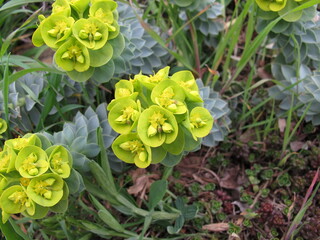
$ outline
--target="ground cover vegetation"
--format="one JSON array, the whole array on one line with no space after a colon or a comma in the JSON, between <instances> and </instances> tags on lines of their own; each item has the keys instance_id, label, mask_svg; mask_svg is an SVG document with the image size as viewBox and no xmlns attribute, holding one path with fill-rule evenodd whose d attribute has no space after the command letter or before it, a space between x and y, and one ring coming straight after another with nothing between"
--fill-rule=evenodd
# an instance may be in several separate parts
<instances>
[{"instance_id":1,"label":"ground cover vegetation","mask_svg":"<svg viewBox=\"0 0 320 240\"><path fill-rule=\"evenodd\" d=\"M0 184L1 238L9 240L27 239L119 239L142 240L154 239L285 240L320 240L320 140L319 136L320 114L320 27L319 0L250 0L246 1L226 0L69 0L43 1L0 0Z\"/></svg>"}]
</instances>

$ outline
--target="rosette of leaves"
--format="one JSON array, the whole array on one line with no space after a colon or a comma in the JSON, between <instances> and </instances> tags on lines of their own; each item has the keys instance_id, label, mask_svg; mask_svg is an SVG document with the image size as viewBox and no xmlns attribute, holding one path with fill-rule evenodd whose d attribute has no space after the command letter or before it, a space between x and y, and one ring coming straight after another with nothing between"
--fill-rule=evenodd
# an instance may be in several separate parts
<instances>
[{"instance_id":1,"label":"rosette of leaves","mask_svg":"<svg viewBox=\"0 0 320 240\"><path fill-rule=\"evenodd\" d=\"M100 104L95 111L90 107L83 114L80 112L77 113L72 122L65 123L62 131L53 133L52 135L48 133L43 133L52 143L66 147L70 152L74 159L73 164L74 168L81 172L85 172L89 171L88 163L90 158L97 156L100 151L97 141L97 129L100 127L102 130L102 134L105 148L109 148L117 135L110 126L108 122L108 118L105 104Z\"/></svg>"},{"instance_id":2,"label":"rosette of leaves","mask_svg":"<svg viewBox=\"0 0 320 240\"><path fill-rule=\"evenodd\" d=\"M301 116L305 115L305 121L311 121L313 125L319 125L320 123L319 99L318 93L319 91L319 72L313 72L306 66L302 64L298 72L293 66L287 65L273 64L273 70L276 74L277 79L282 79L278 85L274 86L269 89L269 95L280 102L279 107L280 110L278 114L280 115L287 111L294 106L298 107L297 114Z\"/></svg>"},{"instance_id":3,"label":"rosette of leaves","mask_svg":"<svg viewBox=\"0 0 320 240\"><path fill-rule=\"evenodd\" d=\"M148 76L140 73L136 75L128 81L122 80L116 84L115 95L115 99L108 105L110 125L121 134L112 144L112 148L115 155L121 160L128 163L132 163L141 168L147 167L151 164L162 162L163 164L172 166L178 163L183 155L198 148L201 143L201 139L211 132L213 121L212 115L207 109L203 107L203 101L200 96L199 89L193 75L190 71L181 71L169 76L169 67L165 67L152 75Z\"/></svg>"},{"instance_id":4,"label":"rosette of leaves","mask_svg":"<svg viewBox=\"0 0 320 240\"><path fill-rule=\"evenodd\" d=\"M93 102L96 93L94 85L90 82L86 82L83 88L79 83L74 81L69 78L63 78L57 85L56 82L48 82L52 80L42 72L35 73L28 73L9 85L8 103L9 115L9 124L13 127L17 127L25 132L33 131L34 127L38 125L41 117L41 113L47 100L49 90L55 95L56 104L64 105L75 104L79 103L79 98L83 93L83 89L85 89L85 93L89 101ZM4 112L3 92L1 90L0 95L0 116L2 116ZM52 117L57 113L57 109L55 105L53 105L49 113Z\"/></svg>"},{"instance_id":5,"label":"rosette of leaves","mask_svg":"<svg viewBox=\"0 0 320 240\"><path fill-rule=\"evenodd\" d=\"M77 1L57 0L52 6L52 13L49 17L39 16L40 23L33 35L32 40L33 44L38 47L45 44L56 52L54 56L54 61L58 69L67 73L69 77L76 81L81 82L85 81L92 77L96 68L106 68L106 65L111 59L119 56L123 49L123 40L118 23L117 24L118 16L116 9L118 4L113 0L85 1Z\"/></svg>"},{"instance_id":6,"label":"rosette of leaves","mask_svg":"<svg viewBox=\"0 0 320 240\"><path fill-rule=\"evenodd\" d=\"M140 72L144 74L152 74L154 69L159 69L167 65L170 55L157 41L153 39L143 27L139 21L136 15L142 18L143 12L139 9L122 2L118 2L118 9L119 17L118 22L120 27L120 31L123 35L125 39L125 47L118 61L121 65L117 63L115 72L119 74L137 74ZM160 29L151 22L147 22L154 31L160 35Z\"/></svg>"},{"instance_id":7,"label":"rosette of leaves","mask_svg":"<svg viewBox=\"0 0 320 240\"><path fill-rule=\"evenodd\" d=\"M296 8L300 5L306 2L307 1L301 0L275 0L277 1L269 0L255 0L255 1L259 7L259 10L258 15L273 19L279 16L283 16L283 20L287 21L288 22L294 22L300 20L305 12L305 10L300 10L292 12L289 12Z\"/></svg>"},{"instance_id":8,"label":"rosette of leaves","mask_svg":"<svg viewBox=\"0 0 320 240\"><path fill-rule=\"evenodd\" d=\"M272 29L269 35L270 40L273 44L273 48L281 50L276 57L275 62L278 63L287 65L294 64L299 58L299 62L313 68L319 69L320 61L320 25L319 14L316 13L316 6L304 9L303 15L299 21L293 22L288 22L284 20L279 21ZM257 30L262 31L267 25L271 20L260 20L257 26Z\"/></svg>"},{"instance_id":9,"label":"rosette of leaves","mask_svg":"<svg viewBox=\"0 0 320 240\"><path fill-rule=\"evenodd\" d=\"M196 82L199 88L200 95L204 102L204 107L209 110L210 113L215 121L212 128L207 136L202 139L202 144L206 146L211 147L217 146L219 142L223 141L225 136L228 134L229 128L231 124L231 120L229 116L231 112L227 102L221 98L220 93L213 91L209 86L204 86L202 81L198 78Z\"/></svg>"},{"instance_id":10,"label":"rosette of leaves","mask_svg":"<svg viewBox=\"0 0 320 240\"><path fill-rule=\"evenodd\" d=\"M179 15L180 19L186 22L190 20L190 19L198 14L202 11L205 10L202 14L193 21L196 30L198 30L206 39L211 38L209 39L216 37L223 30L223 26L222 21L219 21L219 17L223 15L223 10L224 6L217 1L213 0L204 0L200 1L194 0L172 0L170 1L182 9L181 10ZM207 42L205 39L205 43L210 46L216 42L211 40Z\"/></svg>"},{"instance_id":11,"label":"rosette of leaves","mask_svg":"<svg viewBox=\"0 0 320 240\"><path fill-rule=\"evenodd\" d=\"M49 211L62 213L66 211L68 206L69 184L73 189L77 182L76 178L79 174L72 168L73 160L71 155L67 149L62 146L52 145L50 141L42 135L28 134L23 137L7 140L4 145L4 149L0 153L0 170L1 174L0 189L0 207L2 211L2 220L4 224L10 218L11 214L21 214L34 219L39 219L45 217Z\"/></svg>"}]
</instances>

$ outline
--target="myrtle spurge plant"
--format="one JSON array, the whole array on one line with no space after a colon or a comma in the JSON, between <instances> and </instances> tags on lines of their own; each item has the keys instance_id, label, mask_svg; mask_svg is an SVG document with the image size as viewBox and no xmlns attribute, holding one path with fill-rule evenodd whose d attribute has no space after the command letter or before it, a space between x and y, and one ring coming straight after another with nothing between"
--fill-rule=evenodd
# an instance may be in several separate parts
<instances>
[{"instance_id":1,"label":"myrtle spurge plant","mask_svg":"<svg viewBox=\"0 0 320 240\"><path fill-rule=\"evenodd\" d=\"M117 3L112 0L86 0L82 1L78 0L56 0L52 6L52 14L46 18L42 15L39 16L40 23L33 35L32 40L33 44L38 47L45 44L56 52L54 56L54 61L60 70L65 71L74 81L82 81L86 80L92 76L94 72L94 68L103 66L109 62L113 55L113 47L108 40L115 39L119 34L119 27L117 21L118 16L116 11Z\"/></svg>"},{"instance_id":2,"label":"myrtle spurge plant","mask_svg":"<svg viewBox=\"0 0 320 240\"><path fill-rule=\"evenodd\" d=\"M294 12L288 13L289 12L300 5L308 1L304 0L256 0L256 2L259 7L262 11L260 11L259 15L270 19L275 18L279 16L284 15L283 19L286 21L290 22L294 22L299 20L303 15L304 10L299 10Z\"/></svg>"},{"instance_id":3,"label":"myrtle spurge plant","mask_svg":"<svg viewBox=\"0 0 320 240\"><path fill-rule=\"evenodd\" d=\"M169 67L165 67L153 75L149 76L139 74L135 75L133 79L127 80L120 80L115 86L115 98L108 106L109 113L108 118L111 127L117 132L121 134L112 144L112 149L117 157L127 163L132 163L141 168L147 167L152 163L159 163L165 158L167 154L179 155L186 151L191 151L195 145L190 144L190 142L199 143L202 138L209 134L213 124L213 119L209 111L203 107L203 101L199 93L198 87L193 75L190 71L181 71L169 76Z\"/></svg>"},{"instance_id":4,"label":"myrtle spurge plant","mask_svg":"<svg viewBox=\"0 0 320 240\"><path fill-rule=\"evenodd\" d=\"M9 218L11 214L16 214L21 213L26 216L36 219L45 217L48 212L67 208L67 198L69 194L69 190L65 180L70 176L72 168L73 160L71 155L67 149L62 146L56 145L52 146L42 135L41 139L35 134L28 134L21 138L10 139L5 142L3 150L0 153L0 207L2 210L2 221L6 222Z\"/></svg>"}]
</instances>

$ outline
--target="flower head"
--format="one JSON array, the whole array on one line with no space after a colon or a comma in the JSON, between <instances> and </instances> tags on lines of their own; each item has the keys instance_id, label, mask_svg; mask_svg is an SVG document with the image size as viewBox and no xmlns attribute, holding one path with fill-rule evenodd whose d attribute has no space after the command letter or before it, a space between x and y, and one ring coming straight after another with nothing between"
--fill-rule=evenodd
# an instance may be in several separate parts
<instances>
[{"instance_id":1,"label":"flower head","mask_svg":"<svg viewBox=\"0 0 320 240\"><path fill-rule=\"evenodd\" d=\"M144 144L140 139L137 133L129 133L131 134L121 135L116 139L112 145L113 152L114 152L117 157L125 162L130 163L134 163L137 167L141 168L145 168L149 166L151 162L151 151L150 147Z\"/></svg>"},{"instance_id":2,"label":"flower head","mask_svg":"<svg viewBox=\"0 0 320 240\"><path fill-rule=\"evenodd\" d=\"M170 79L178 83L180 87L182 87L186 96L187 100L195 102L203 102L203 101L199 93L199 90L196 82L192 73L193 72L187 71L180 71L173 74Z\"/></svg>"},{"instance_id":3,"label":"flower head","mask_svg":"<svg viewBox=\"0 0 320 240\"><path fill-rule=\"evenodd\" d=\"M265 11L272 11L277 12L281 10L286 6L287 0L256 0L256 2L261 9Z\"/></svg>"},{"instance_id":4,"label":"flower head","mask_svg":"<svg viewBox=\"0 0 320 240\"><path fill-rule=\"evenodd\" d=\"M117 132L121 134L129 133L136 125L138 119L140 115L141 106L139 101L135 102L134 100L125 98L123 99L118 99L115 104L110 111L108 117L109 122L112 128Z\"/></svg>"},{"instance_id":5,"label":"flower head","mask_svg":"<svg viewBox=\"0 0 320 240\"><path fill-rule=\"evenodd\" d=\"M90 16L98 19L109 27L109 31L114 31L116 30L114 26L112 26L112 25L114 21L113 11L117 8L117 3L113 1L99 1L94 3L93 3L91 7L90 6L89 14Z\"/></svg>"},{"instance_id":6,"label":"flower head","mask_svg":"<svg viewBox=\"0 0 320 240\"><path fill-rule=\"evenodd\" d=\"M169 111L165 109L155 105L148 108L141 113L140 117L138 122L137 131L141 140L146 144L152 147L156 147L160 146L164 143L172 143L176 139L178 132L178 127L176 119L173 114Z\"/></svg>"},{"instance_id":7,"label":"flower head","mask_svg":"<svg viewBox=\"0 0 320 240\"><path fill-rule=\"evenodd\" d=\"M17 171L19 171L20 175L25 178L31 178L42 175L44 173L48 170L49 166L49 165L46 152L39 147L35 146L27 146L22 149L17 156L15 163L15 167Z\"/></svg>"},{"instance_id":8,"label":"flower head","mask_svg":"<svg viewBox=\"0 0 320 240\"><path fill-rule=\"evenodd\" d=\"M29 184L27 188L27 193L34 202L40 205L45 207L49 207L53 206L58 203L61 199L63 195L63 190L64 182L61 177L56 174L52 173L47 173L32 179Z\"/></svg>"},{"instance_id":9,"label":"flower head","mask_svg":"<svg viewBox=\"0 0 320 240\"><path fill-rule=\"evenodd\" d=\"M168 76L170 67L166 67L164 68L159 70L158 72L153 75L147 76L140 74L135 75L133 81L138 81L144 86L151 90L160 82L164 80L168 80L169 78Z\"/></svg>"},{"instance_id":10,"label":"flower head","mask_svg":"<svg viewBox=\"0 0 320 240\"><path fill-rule=\"evenodd\" d=\"M18 185L14 185L4 190L0 198L0 203L2 210L9 214L13 214L20 213L26 210L27 210L30 215L33 215L35 211L35 207L34 204L23 187Z\"/></svg>"},{"instance_id":11,"label":"flower head","mask_svg":"<svg viewBox=\"0 0 320 240\"><path fill-rule=\"evenodd\" d=\"M69 40L59 47L57 51L54 56L55 61L59 67L60 67L66 71L71 71L75 70L79 72L83 72L89 69L90 65L90 59L88 49L74 38L69 39Z\"/></svg>"},{"instance_id":12,"label":"flower head","mask_svg":"<svg viewBox=\"0 0 320 240\"><path fill-rule=\"evenodd\" d=\"M175 114L182 114L186 112L187 111L187 107L184 103L185 96L184 92L179 85L175 82L171 80L162 80L152 91L151 96L151 100L155 103L164 108L170 111Z\"/></svg>"},{"instance_id":13,"label":"flower head","mask_svg":"<svg viewBox=\"0 0 320 240\"><path fill-rule=\"evenodd\" d=\"M21 138L20 137L13 139L7 140L5 143L5 147L7 146L11 148L16 152L18 152L22 149L27 146L37 146L41 147L41 142L39 138L38 138L36 134L28 134Z\"/></svg>"},{"instance_id":14,"label":"flower head","mask_svg":"<svg viewBox=\"0 0 320 240\"><path fill-rule=\"evenodd\" d=\"M49 166L50 170L54 173L58 175L63 178L68 178L70 175L72 164L72 158L70 153L65 147L61 146L52 146L47 149L46 152L48 154L49 158L48 157Z\"/></svg>"},{"instance_id":15,"label":"flower head","mask_svg":"<svg viewBox=\"0 0 320 240\"><path fill-rule=\"evenodd\" d=\"M195 140L198 138L204 137L209 134L209 133L212 128L213 123L213 119L209 111L206 109L202 107L196 107L191 110L189 118L184 123L185 126L191 131L192 135Z\"/></svg>"},{"instance_id":16,"label":"flower head","mask_svg":"<svg viewBox=\"0 0 320 240\"><path fill-rule=\"evenodd\" d=\"M74 19L71 17L67 17L60 14L53 14L44 20L39 27L40 29L41 36L45 44L49 46L51 48L56 49L63 44L63 42L67 40L71 34L72 32L72 27L74 23Z\"/></svg>"},{"instance_id":17,"label":"flower head","mask_svg":"<svg viewBox=\"0 0 320 240\"><path fill-rule=\"evenodd\" d=\"M77 40L83 44L86 47L90 49L95 50L102 48L106 43L108 39L108 29L105 24L104 24L99 20L95 18L90 18L86 19L80 19L76 21L73 27L73 34Z\"/></svg>"}]
</instances>

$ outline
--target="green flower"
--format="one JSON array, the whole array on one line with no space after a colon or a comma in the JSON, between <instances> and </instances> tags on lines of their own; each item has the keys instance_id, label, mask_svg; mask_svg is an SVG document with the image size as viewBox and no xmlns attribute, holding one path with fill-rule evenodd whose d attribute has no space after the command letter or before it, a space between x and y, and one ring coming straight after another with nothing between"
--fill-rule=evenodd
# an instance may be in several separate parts
<instances>
[{"instance_id":1,"label":"green flower","mask_svg":"<svg viewBox=\"0 0 320 240\"><path fill-rule=\"evenodd\" d=\"M110 111L108 115L108 120L112 128L117 132L121 134L125 134L130 132L136 125L138 121L141 109L140 103L139 101L135 102L134 100L125 98L123 99L118 99L115 104Z\"/></svg>"},{"instance_id":2,"label":"green flower","mask_svg":"<svg viewBox=\"0 0 320 240\"><path fill-rule=\"evenodd\" d=\"M195 102L203 102L203 101L199 93L198 85L197 84L191 71L179 71L172 75L170 79L178 83L183 89L185 93L187 100Z\"/></svg>"},{"instance_id":3,"label":"green flower","mask_svg":"<svg viewBox=\"0 0 320 240\"><path fill-rule=\"evenodd\" d=\"M67 17L62 15L58 13L59 14L54 14L45 19L39 26L42 38L45 44L51 48L56 49L67 39L68 39L72 32L72 27L74 23L74 19L71 17Z\"/></svg>"},{"instance_id":4,"label":"green flower","mask_svg":"<svg viewBox=\"0 0 320 240\"><path fill-rule=\"evenodd\" d=\"M36 177L41 175L47 171L49 167L48 158L46 152L39 147L35 146L26 146L21 150L17 156L16 160L15 165L16 170L18 170L21 176L25 178L31 178Z\"/></svg>"},{"instance_id":5,"label":"green flower","mask_svg":"<svg viewBox=\"0 0 320 240\"><path fill-rule=\"evenodd\" d=\"M68 178L70 175L72 165L73 161L72 157L70 153L65 147L61 146L53 146L46 149L46 152L49 157L48 159L50 170L54 173L58 175L63 178Z\"/></svg>"},{"instance_id":6,"label":"green flower","mask_svg":"<svg viewBox=\"0 0 320 240\"><path fill-rule=\"evenodd\" d=\"M23 187L19 185L14 185L4 190L0 198L0 204L3 211L8 214L15 214L20 213L26 210L30 215L33 215L35 211L35 206L33 202Z\"/></svg>"},{"instance_id":7,"label":"green flower","mask_svg":"<svg viewBox=\"0 0 320 240\"><path fill-rule=\"evenodd\" d=\"M38 18L39 22L40 20L40 25L38 27L34 32L32 36L32 43L37 47L39 47L43 45L44 44L45 44L41 34L41 26L42 22L46 19L44 15L39 15Z\"/></svg>"},{"instance_id":8,"label":"green flower","mask_svg":"<svg viewBox=\"0 0 320 240\"><path fill-rule=\"evenodd\" d=\"M160 82L164 80L168 80L169 78L168 76L170 68L169 66L159 70L158 72L153 75L148 76L150 77L140 74L136 74L133 80L134 81L138 81L144 86L151 90Z\"/></svg>"},{"instance_id":9,"label":"green flower","mask_svg":"<svg viewBox=\"0 0 320 240\"><path fill-rule=\"evenodd\" d=\"M7 146L12 149L16 151L14 152L18 152L22 149L27 146L31 146L35 145L36 146L41 147L41 140L34 134L28 134L21 138L20 137L13 139L7 140L5 143L5 147Z\"/></svg>"},{"instance_id":10,"label":"green flower","mask_svg":"<svg viewBox=\"0 0 320 240\"><path fill-rule=\"evenodd\" d=\"M56 174L52 173L47 173L32 179L29 184L27 188L27 193L28 195L33 201L41 206L48 207L54 206L56 204L60 201L63 195L63 190L64 182L62 178Z\"/></svg>"},{"instance_id":11,"label":"green flower","mask_svg":"<svg viewBox=\"0 0 320 240\"><path fill-rule=\"evenodd\" d=\"M1 118L0 119L0 134L4 133L7 129L7 124L5 120ZM0 136L1 138L1 134Z\"/></svg>"},{"instance_id":12,"label":"green flower","mask_svg":"<svg viewBox=\"0 0 320 240\"><path fill-rule=\"evenodd\" d=\"M209 134L212 128L213 124L213 119L209 111L206 109L202 107L196 107L191 110L190 114L189 119L184 122L185 127L190 130L194 139L197 140L197 138L201 138L204 137Z\"/></svg>"},{"instance_id":13,"label":"green flower","mask_svg":"<svg viewBox=\"0 0 320 240\"><path fill-rule=\"evenodd\" d=\"M152 147L156 147L160 146L164 143L168 144L173 142L176 138L178 133L178 127L177 122L173 114L169 111L165 109L158 106L153 105L141 113L140 117L138 122L137 131L141 140L147 145Z\"/></svg>"},{"instance_id":14,"label":"green flower","mask_svg":"<svg viewBox=\"0 0 320 240\"><path fill-rule=\"evenodd\" d=\"M5 189L9 182L8 180L4 175L0 174L0 197L2 193L4 189ZM0 205L1 207L1 203Z\"/></svg>"},{"instance_id":15,"label":"green flower","mask_svg":"<svg viewBox=\"0 0 320 240\"><path fill-rule=\"evenodd\" d=\"M134 90L133 83L127 80L120 80L119 82L115 84L115 99L131 96L133 94Z\"/></svg>"},{"instance_id":16,"label":"green flower","mask_svg":"<svg viewBox=\"0 0 320 240\"><path fill-rule=\"evenodd\" d=\"M286 6L287 0L256 0L256 2L261 9L265 11L270 11L277 12L281 10Z\"/></svg>"},{"instance_id":17,"label":"green flower","mask_svg":"<svg viewBox=\"0 0 320 240\"><path fill-rule=\"evenodd\" d=\"M74 35L76 39L89 49L96 50L102 48L106 43L108 39L108 29L106 25L104 24L99 20L95 18L89 18L87 19L80 19L77 21L75 23L72 30Z\"/></svg>"},{"instance_id":18,"label":"green flower","mask_svg":"<svg viewBox=\"0 0 320 240\"><path fill-rule=\"evenodd\" d=\"M72 8L78 13L81 18L84 11L85 13L85 11L89 6L90 0L68 0L69 3Z\"/></svg>"},{"instance_id":19,"label":"green flower","mask_svg":"<svg viewBox=\"0 0 320 240\"><path fill-rule=\"evenodd\" d=\"M116 139L114 141L112 145L112 148L114 153L118 158L127 163L134 163L137 167L141 168L145 168L149 166L151 162L152 157L151 155L151 151L150 147L144 144L139 138L138 134L136 133L129 133L131 134L121 135Z\"/></svg>"},{"instance_id":20,"label":"green flower","mask_svg":"<svg viewBox=\"0 0 320 240\"><path fill-rule=\"evenodd\" d=\"M102 22L108 26L109 31L116 31L116 28L113 26L111 25L114 23L114 19L113 12L117 7L117 3L113 1L109 0L104 0L106 1L100 1L93 3L89 10L89 16L92 17L99 19Z\"/></svg>"},{"instance_id":21,"label":"green flower","mask_svg":"<svg viewBox=\"0 0 320 240\"><path fill-rule=\"evenodd\" d=\"M6 146L4 150L0 152L0 172L3 173L8 173L15 170L15 160L17 155L16 155L15 151L11 148L7 146Z\"/></svg>"},{"instance_id":22,"label":"green flower","mask_svg":"<svg viewBox=\"0 0 320 240\"><path fill-rule=\"evenodd\" d=\"M71 14L71 9L69 4L67 0L56 0L52 5L52 14L60 13L61 14L67 17L69 17Z\"/></svg>"},{"instance_id":23,"label":"green flower","mask_svg":"<svg viewBox=\"0 0 320 240\"><path fill-rule=\"evenodd\" d=\"M162 80L158 85L154 87L151 93L151 100L155 103L164 108L170 111L175 114L182 114L186 112L187 111L187 107L184 103L185 95L183 89L175 82L171 80Z\"/></svg>"},{"instance_id":24,"label":"green flower","mask_svg":"<svg viewBox=\"0 0 320 240\"><path fill-rule=\"evenodd\" d=\"M69 40L59 47L57 51L54 56L55 61L59 67L60 67L66 71L71 71L75 70L79 72L84 72L89 69L90 65L90 59L88 49L74 38L70 38Z\"/></svg>"}]
</instances>

